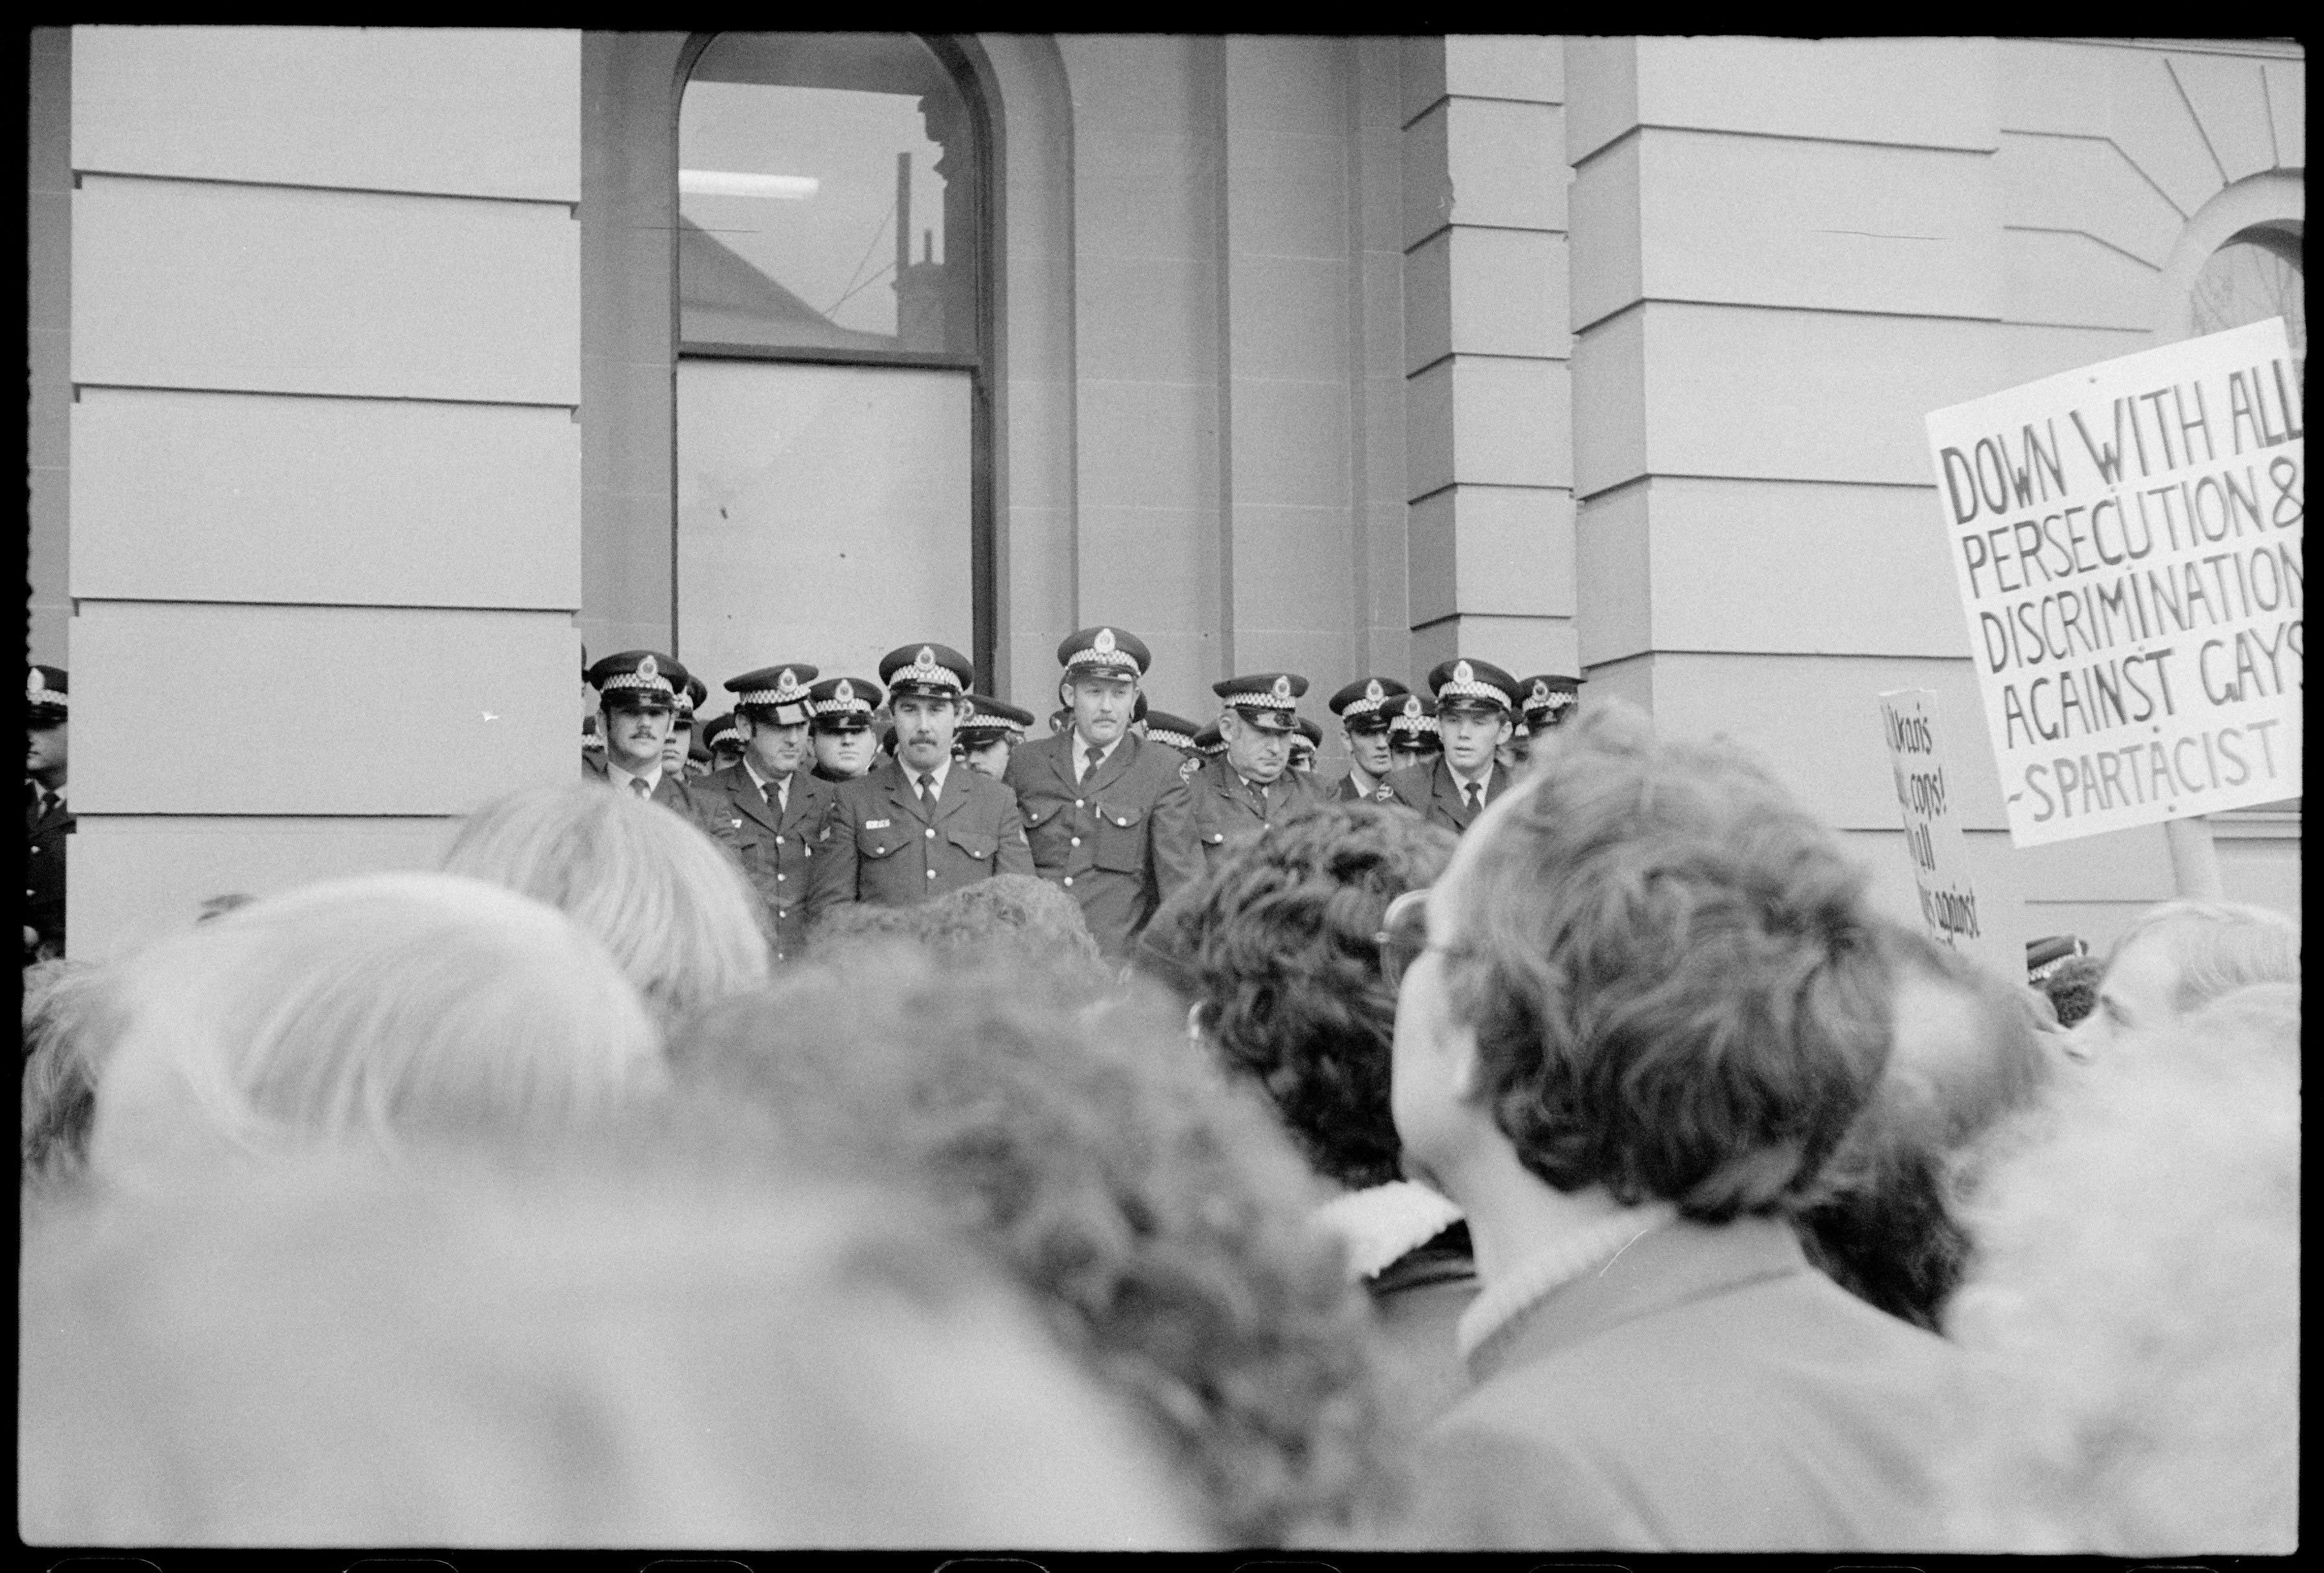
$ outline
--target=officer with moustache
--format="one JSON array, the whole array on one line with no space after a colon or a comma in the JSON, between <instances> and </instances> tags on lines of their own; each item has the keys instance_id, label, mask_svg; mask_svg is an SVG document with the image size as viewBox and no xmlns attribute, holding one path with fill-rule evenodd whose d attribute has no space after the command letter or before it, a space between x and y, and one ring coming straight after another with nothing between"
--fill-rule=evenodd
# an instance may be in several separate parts
<instances>
[{"instance_id":1,"label":"officer with moustache","mask_svg":"<svg viewBox=\"0 0 2324 1573\"><path fill-rule=\"evenodd\" d=\"M1033 874L1035 864L1013 790L954 759L953 746L963 699L973 680L973 662L950 647L926 643L893 651L881 662L897 738L897 754L860 780L840 784L818 845L824 865L817 873L832 901L855 900L888 906L913 905L1000 874Z\"/></svg>"},{"instance_id":2,"label":"officer with moustache","mask_svg":"<svg viewBox=\"0 0 2324 1573\"><path fill-rule=\"evenodd\" d=\"M1224 704L1218 724L1224 747L1222 754L1202 763L1188 777L1194 791L1195 829L1207 868L1213 868L1231 849L1265 832L1272 820L1311 797L1302 779L1288 770L1290 744L1297 730L1296 701L1309 685L1299 674L1273 672L1232 678L1213 686Z\"/></svg>"},{"instance_id":3,"label":"officer with moustache","mask_svg":"<svg viewBox=\"0 0 2324 1573\"><path fill-rule=\"evenodd\" d=\"M1074 894L1098 944L1109 956L1123 956L1161 902L1204 872L1192 826L1192 793L1180 773L1181 756L1169 748L1147 743L1129 732L1140 681L1150 665L1149 652L1134 635L1111 627L1093 627L1069 635L1058 648L1072 716L1065 730L1018 749L1005 779L1017 793L1038 873Z\"/></svg>"},{"instance_id":4,"label":"officer with moustache","mask_svg":"<svg viewBox=\"0 0 2324 1573\"><path fill-rule=\"evenodd\" d=\"M1373 676L1356 680L1333 694L1326 707L1340 719L1351 763L1351 772L1333 784L1328 794L1334 801L1386 800L1386 779L1394 768L1390 752L1390 718L1410 692L1404 684L1392 679Z\"/></svg>"},{"instance_id":5,"label":"officer with moustache","mask_svg":"<svg viewBox=\"0 0 2324 1573\"><path fill-rule=\"evenodd\" d=\"M809 684L818 674L816 666L795 662L754 670L724 682L735 697L731 735L742 743L741 758L703 778L694 787L699 817L707 830L734 851L765 909L776 961L784 962L803 953L809 927L826 907L813 878L819 855L817 843L836 790L807 772Z\"/></svg>"},{"instance_id":6,"label":"officer with moustache","mask_svg":"<svg viewBox=\"0 0 2324 1573\"><path fill-rule=\"evenodd\" d=\"M586 678L599 694L601 730L606 743L602 756L584 754L582 778L600 781L699 819L691 791L681 772L666 769L664 749L675 718L678 695L688 680L688 672L673 658L650 651L630 651L604 657L589 668Z\"/></svg>"},{"instance_id":7,"label":"officer with moustache","mask_svg":"<svg viewBox=\"0 0 2324 1573\"><path fill-rule=\"evenodd\" d=\"M956 748L967 766L997 782L1003 779L1015 748L1022 745L1035 717L1028 711L983 694L968 694L964 700L964 716L955 735Z\"/></svg>"},{"instance_id":8,"label":"officer with moustache","mask_svg":"<svg viewBox=\"0 0 2324 1573\"><path fill-rule=\"evenodd\" d=\"M1394 800L1459 834L1510 784L1510 773L1497 760L1497 752L1510 736L1517 698L1517 680L1501 669L1485 662L1457 657L1433 669L1426 680L1434 696L1443 755L1432 764L1416 766L1393 773L1388 782Z\"/></svg>"},{"instance_id":9,"label":"officer with moustache","mask_svg":"<svg viewBox=\"0 0 2324 1573\"><path fill-rule=\"evenodd\" d=\"M66 882L67 837L75 831L76 819L66 800L69 769L69 678L64 669L31 663L26 684L27 761L26 814L29 845L23 929L24 963L57 958L64 954L67 897Z\"/></svg>"}]
</instances>

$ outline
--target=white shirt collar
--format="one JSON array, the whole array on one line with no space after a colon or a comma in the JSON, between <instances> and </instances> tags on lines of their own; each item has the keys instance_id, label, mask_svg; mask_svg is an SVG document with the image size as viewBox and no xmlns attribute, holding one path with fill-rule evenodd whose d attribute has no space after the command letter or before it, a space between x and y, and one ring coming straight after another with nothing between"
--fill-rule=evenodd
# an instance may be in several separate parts
<instances>
[{"instance_id":1,"label":"white shirt collar","mask_svg":"<svg viewBox=\"0 0 2324 1573\"><path fill-rule=\"evenodd\" d=\"M936 792L940 797L953 763L952 757L948 753L939 763L925 773L902 762L899 756L898 763L905 778L906 783L917 791L918 788L918 777L924 773L934 775Z\"/></svg>"},{"instance_id":2,"label":"white shirt collar","mask_svg":"<svg viewBox=\"0 0 2324 1573\"><path fill-rule=\"evenodd\" d=\"M1445 765L1458 787L1464 792L1468 785L1473 784L1482 787L1488 785L1492 771L1499 761L1489 755L1482 772L1474 777L1464 776L1459 768L1452 765L1448 756L1445 760Z\"/></svg>"},{"instance_id":3,"label":"white shirt collar","mask_svg":"<svg viewBox=\"0 0 2324 1573\"><path fill-rule=\"evenodd\" d=\"M1080 780L1088 771L1104 763L1120 745L1128 734L1126 730L1111 743L1102 745L1100 756L1094 766L1086 761L1087 751L1091 745L1077 730L1069 730L1068 736L1072 740L1074 768L1076 781Z\"/></svg>"},{"instance_id":4,"label":"white shirt collar","mask_svg":"<svg viewBox=\"0 0 2324 1573\"><path fill-rule=\"evenodd\" d=\"M1542 1246L1491 1277L1460 1318L1456 1327L1458 1352L1465 1362L1555 1291L1595 1269L1600 1272L1634 1241L1675 1220L1676 1208L1665 1200L1621 1209Z\"/></svg>"},{"instance_id":5,"label":"white shirt collar","mask_svg":"<svg viewBox=\"0 0 2324 1573\"><path fill-rule=\"evenodd\" d=\"M615 785L626 787L626 782L634 780L646 782L649 795L657 789L662 772L659 762L650 773L631 772L613 763L609 756L607 763L608 774Z\"/></svg>"}]
</instances>

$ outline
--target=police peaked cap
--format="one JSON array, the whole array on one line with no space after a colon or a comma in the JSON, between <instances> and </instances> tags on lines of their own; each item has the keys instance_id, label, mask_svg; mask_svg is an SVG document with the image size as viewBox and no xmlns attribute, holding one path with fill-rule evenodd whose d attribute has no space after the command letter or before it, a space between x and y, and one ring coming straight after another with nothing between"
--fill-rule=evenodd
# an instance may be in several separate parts
<instances>
[{"instance_id":1,"label":"police peaked cap","mask_svg":"<svg viewBox=\"0 0 2324 1573\"><path fill-rule=\"evenodd\" d=\"M1135 635L1109 625L1081 630L1066 637L1058 647L1057 659L1069 674L1081 672L1140 679L1150 670L1151 657L1147 646Z\"/></svg>"},{"instance_id":2,"label":"police peaked cap","mask_svg":"<svg viewBox=\"0 0 2324 1573\"><path fill-rule=\"evenodd\" d=\"M1449 707L1485 707L1513 714L1518 707L1518 686L1517 680L1504 670L1485 661L1457 657L1435 666L1428 675L1427 685L1440 710Z\"/></svg>"},{"instance_id":3,"label":"police peaked cap","mask_svg":"<svg viewBox=\"0 0 2324 1573\"><path fill-rule=\"evenodd\" d=\"M1556 674L1542 674L1521 680L1519 685L1521 708L1528 720L1545 715L1559 717L1578 700L1578 689L1584 679Z\"/></svg>"},{"instance_id":4,"label":"police peaked cap","mask_svg":"<svg viewBox=\"0 0 2324 1573\"><path fill-rule=\"evenodd\" d=\"M973 664L968 658L948 646L927 643L899 647L884 656L878 668L881 680L889 685L890 701L905 696L959 699L973 686Z\"/></svg>"},{"instance_id":5,"label":"police peaked cap","mask_svg":"<svg viewBox=\"0 0 2324 1573\"><path fill-rule=\"evenodd\" d=\"M1326 703L1331 713L1349 722L1358 722L1392 709L1409 691L1406 684L1392 679L1368 677L1353 680L1335 692Z\"/></svg>"},{"instance_id":6,"label":"police peaked cap","mask_svg":"<svg viewBox=\"0 0 2324 1573\"><path fill-rule=\"evenodd\" d=\"M35 718L63 719L69 713L68 673L65 669L39 663L28 663L26 701L28 712Z\"/></svg>"},{"instance_id":7,"label":"police peaked cap","mask_svg":"<svg viewBox=\"0 0 2324 1573\"><path fill-rule=\"evenodd\" d=\"M1146 735L1148 739L1185 751L1192 751L1198 729L1194 723L1185 718L1169 713L1153 710L1146 717Z\"/></svg>"},{"instance_id":8,"label":"police peaked cap","mask_svg":"<svg viewBox=\"0 0 2324 1573\"><path fill-rule=\"evenodd\" d=\"M882 704L883 693L879 686L865 680L836 677L817 681L808 690L808 706L814 725L828 729L853 729L870 726L872 713Z\"/></svg>"},{"instance_id":9,"label":"police peaked cap","mask_svg":"<svg viewBox=\"0 0 2324 1573\"><path fill-rule=\"evenodd\" d=\"M1233 677L1213 685L1213 691L1230 708L1267 732L1289 732L1296 729L1296 700L1307 691L1307 680L1297 673L1268 672Z\"/></svg>"},{"instance_id":10,"label":"police peaked cap","mask_svg":"<svg viewBox=\"0 0 2324 1573\"><path fill-rule=\"evenodd\" d=\"M676 659L656 652L638 650L605 656L587 669L584 679L600 692L602 704L659 705L676 708L678 696L690 680L687 671Z\"/></svg>"}]
</instances>

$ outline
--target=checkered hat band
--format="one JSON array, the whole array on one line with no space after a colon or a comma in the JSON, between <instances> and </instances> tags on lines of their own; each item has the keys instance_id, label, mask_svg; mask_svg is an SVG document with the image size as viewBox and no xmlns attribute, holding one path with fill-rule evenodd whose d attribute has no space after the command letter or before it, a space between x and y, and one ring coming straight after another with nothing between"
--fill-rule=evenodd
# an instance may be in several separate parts
<instances>
[{"instance_id":1,"label":"checkered hat band","mask_svg":"<svg viewBox=\"0 0 2324 1573\"><path fill-rule=\"evenodd\" d=\"M28 707L34 709L47 708L64 709L69 708L67 693L51 689L44 689L36 693L27 692L26 699Z\"/></svg>"},{"instance_id":2,"label":"checkered hat band","mask_svg":"<svg viewBox=\"0 0 2324 1573\"><path fill-rule=\"evenodd\" d=\"M803 688L779 689L772 689L745 691L738 695L737 706L783 706L805 704L808 702L808 692Z\"/></svg>"},{"instance_id":3,"label":"checkered hat band","mask_svg":"<svg viewBox=\"0 0 2324 1573\"><path fill-rule=\"evenodd\" d=\"M1287 711L1296 710L1296 699L1288 696L1279 697L1267 690L1232 692L1226 696L1224 701L1229 706L1239 708L1252 708Z\"/></svg>"},{"instance_id":4,"label":"checkered hat band","mask_svg":"<svg viewBox=\"0 0 2324 1573\"><path fill-rule=\"evenodd\" d=\"M606 679L601 687L602 690L624 689L644 689L658 692L663 695L674 695L676 691L672 684L665 678L658 674L650 678L633 671L613 675Z\"/></svg>"},{"instance_id":5,"label":"checkered hat band","mask_svg":"<svg viewBox=\"0 0 2324 1573\"><path fill-rule=\"evenodd\" d=\"M1498 686L1481 681L1461 682L1449 680L1437 690L1437 699L1440 706L1448 699L1473 699L1488 700L1499 707L1507 708L1510 702L1508 695Z\"/></svg>"},{"instance_id":6,"label":"checkered hat band","mask_svg":"<svg viewBox=\"0 0 2324 1573\"><path fill-rule=\"evenodd\" d=\"M1193 735L1165 728L1158 729L1149 726L1147 736L1149 739L1181 748L1191 748L1193 745Z\"/></svg>"},{"instance_id":7,"label":"checkered hat band","mask_svg":"<svg viewBox=\"0 0 2324 1573\"><path fill-rule=\"evenodd\" d=\"M875 708L867 700L858 697L844 700L834 699L821 701L810 706L812 714L818 716L859 713L869 715Z\"/></svg>"},{"instance_id":8,"label":"checkered hat band","mask_svg":"<svg viewBox=\"0 0 2324 1573\"><path fill-rule=\"evenodd\" d=\"M1080 668L1092 667L1120 671L1134 676L1139 672L1138 662L1126 652L1119 649L1106 653L1092 648L1075 652L1064 665L1068 671Z\"/></svg>"},{"instance_id":9,"label":"checkered hat band","mask_svg":"<svg viewBox=\"0 0 2324 1573\"><path fill-rule=\"evenodd\" d=\"M1385 708L1392 700L1400 704L1404 695L1390 695L1376 700L1365 698L1360 698L1350 702L1340 713L1343 720L1359 717L1374 713Z\"/></svg>"},{"instance_id":10,"label":"checkered hat band","mask_svg":"<svg viewBox=\"0 0 2324 1573\"><path fill-rule=\"evenodd\" d=\"M1391 730L1417 733L1434 733L1439 730L1436 717L1433 716L1407 717L1399 715L1391 719Z\"/></svg>"}]
</instances>

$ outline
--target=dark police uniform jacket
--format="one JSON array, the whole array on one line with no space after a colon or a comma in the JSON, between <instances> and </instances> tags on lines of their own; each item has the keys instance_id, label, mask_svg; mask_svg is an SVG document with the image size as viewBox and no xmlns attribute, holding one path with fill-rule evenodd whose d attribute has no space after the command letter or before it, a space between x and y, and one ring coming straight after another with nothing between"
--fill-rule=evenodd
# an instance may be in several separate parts
<instances>
[{"instance_id":1,"label":"dark police uniform jacket","mask_svg":"<svg viewBox=\"0 0 2324 1573\"><path fill-rule=\"evenodd\" d=\"M1077 784L1072 768L1079 737L1070 727L1062 734L1033 741L1016 750L1004 780L1017 793L1038 873L1074 894L1098 944L1109 956L1123 956L1162 900L1204 873L1204 860L1194 840L1191 790L1179 773L1184 757L1175 750L1127 734L1106 759Z\"/></svg>"},{"instance_id":2,"label":"dark police uniform jacket","mask_svg":"<svg viewBox=\"0 0 2324 1573\"><path fill-rule=\"evenodd\" d=\"M701 817L692 789L682 778L680 772L665 769L651 794L651 800L670 808L690 819L701 822ZM582 761L582 779L613 786L608 767L603 757L585 753Z\"/></svg>"},{"instance_id":3,"label":"dark police uniform jacket","mask_svg":"<svg viewBox=\"0 0 2324 1573\"><path fill-rule=\"evenodd\" d=\"M1204 853L1205 870L1215 869L1230 850L1264 833L1271 823L1291 809L1311 800L1314 793L1298 774L1287 769L1273 782L1260 789L1266 804L1265 810L1224 754L1204 761L1187 778L1193 792L1196 838Z\"/></svg>"},{"instance_id":4,"label":"dark police uniform jacket","mask_svg":"<svg viewBox=\"0 0 2324 1573\"><path fill-rule=\"evenodd\" d=\"M734 851L763 905L777 962L796 958L804 952L808 927L834 901L836 892L813 879L828 848L816 843L836 794L836 788L800 769L790 776L786 807L781 795L764 796L744 764L737 763L711 773L690 785L698 820L708 833Z\"/></svg>"},{"instance_id":5,"label":"dark police uniform jacket","mask_svg":"<svg viewBox=\"0 0 2324 1573\"><path fill-rule=\"evenodd\" d=\"M66 839L75 829L76 819L68 802L61 800L45 815L39 809L39 787L28 778L25 791L25 811L29 839L24 923L39 935L38 959L62 956L65 939L66 896Z\"/></svg>"},{"instance_id":6,"label":"dark police uniform jacket","mask_svg":"<svg viewBox=\"0 0 2324 1573\"><path fill-rule=\"evenodd\" d=\"M1391 773L1387 782L1393 800L1420 814L1425 821L1441 825L1458 834L1464 831L1477 815L1469 810L1463 791L1442 755L1430 762ZM1512 782L1511 774L1495 761L1484 783L1483 803L1498 800Z\"/></svg>"},{"instance_id":7,"label":"dark police uniform jacket","mask_svg":"<svg viewBox=\"0 0 2324 1573\"><path fill-rule=\"evenodd\" d=\"M1370 792L1360 791L1356 787L1354 777L1351 773L1338 779L1329 791L1328 799L1334 801L1388 801L1393 796L1384 777Z\"/></svg>"},{"instance_id":8,"label":"dark police uniform jacket","mask_svg":"<svg viewBox=\"0 0 2324 1573\"><path fill-rule=\"evenodd\" d=\"M1033 874L1034 861L1013 791L957 761L951 763L934 805L923 806L909 771L893 758L885 760L864 777L838 785L817 846L819 900L833 903L857 900L891 907L915 904L1001 874Z\"/></svg>"}]
</instances>

